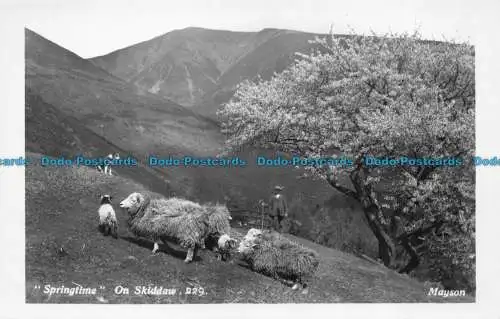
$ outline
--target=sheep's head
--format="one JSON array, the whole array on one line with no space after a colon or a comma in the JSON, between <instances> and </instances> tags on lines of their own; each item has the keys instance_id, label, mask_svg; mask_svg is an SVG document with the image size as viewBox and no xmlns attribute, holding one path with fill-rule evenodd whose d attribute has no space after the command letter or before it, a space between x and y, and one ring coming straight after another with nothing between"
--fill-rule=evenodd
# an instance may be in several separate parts
<instances>
[{"instance_id":1,"label":"sheep's head","mask_svg":"<svg viewBox=\"0 0 500 319\"><path fill-rule=\"evenodd\" d=\"M144 196L139 193L135 192L131 194L125 199L120 202L120 207L126 210L130 213L131 212L135 210L133 209L138 209L143 204L144 200Z\"/></svg>"},{"instance_id":2,"label":"sheep's head","mask_svg":"<svg viewBox=\"0 0 500 319\"><path fill-rule=\"evenodd\" d=\"M237 252L240 253L245 256L245 255L249 255L253 253L254 251L258 246L258 244L253 241L249 240L245 240L241 241L238 247Z\"/></svg>"},{"instance_id":3,"label":"sheep's head","mask_svg":"<svg viewBox=\"0 0 500 319\"><path fill-rule=\"evenodd\" d=\"M101 205L104 204L111 204L112 196L108 195L100 195L100 201Z\"/></svg>"},{"instance_id":4,"label":"sheep's head","mask_svg":"<svg viewBox=\"0 0 500 319\"><path fill-rule=\"evenodd\" d=\"M237 241L236 240L231 238L231 239L228 240L226 244L228 250L229 249L234 249L236 247L237 243Z\"/></svg>"},{"instance_id":5,"label":"sheep's head","mask_svg":"<svg viewBox=\"0 0 500 319\"><path fill-rule=\"evenodd\" d=\"M236 248L237 242L235 239L229 237L229 235L225 234L219 238L218 244L220 249L228 250Z\"/></svg>"}]
</instances>

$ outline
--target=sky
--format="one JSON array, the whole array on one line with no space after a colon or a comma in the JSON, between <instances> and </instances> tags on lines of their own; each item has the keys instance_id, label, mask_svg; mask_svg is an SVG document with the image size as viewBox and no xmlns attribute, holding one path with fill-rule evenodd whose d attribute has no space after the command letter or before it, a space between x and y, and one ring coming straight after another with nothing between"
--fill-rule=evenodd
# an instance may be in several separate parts
<instances>
[{"instance_id":1,"label":"sky","mask_svg":"<svg viewBox=\"0 0 500 319\"><path fill-rule=\"evenodd\" d=\"M223 0L144 0L140 1L120 0L86 0L82 1L64 0L17 0L2 4L10 12L22 15L25 25L30 29L85 58L97 56L147 40L175 29L181 29L190 26L238 31L256 31L266 28L283 28L318 33L328 33L332 25L334 33L345 33L352 29L359 33L367 33L373 30L378 33L411 31L418 28L425 38L436 39L450 38L474 43L476 26L481 9L475 1L465 0L410 0L361 1L307 0Z\"/></svg>"}]
</instances>

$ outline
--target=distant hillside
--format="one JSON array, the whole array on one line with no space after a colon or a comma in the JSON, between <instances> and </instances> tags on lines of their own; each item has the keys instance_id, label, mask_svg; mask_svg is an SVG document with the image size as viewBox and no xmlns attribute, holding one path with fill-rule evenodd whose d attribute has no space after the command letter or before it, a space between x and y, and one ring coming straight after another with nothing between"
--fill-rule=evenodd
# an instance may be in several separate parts
<instances>
[{"instance_id":1,"label":"distant hillside","mask_svg":"<svg viewBox=\"0 0 500 319\"><path fill-rule=\"evenodd\" d=\"M72 138L65 142L65 130L61 129L58 138L54 139L53 127L62 123L67 127L72 127L77 122L89 130L76 131L75 138L84 139L90 132L105 139L117 147L143 160L151 153L163 156L176 156L193 155L198 156L215 155L222 144L223 137L214 123L179 105L150 93L140 95L133 91L130 85L98 69L95 65L56 45L31 31L26 30L26 85L30 96L35 96L43 102L36 105L51 105L43 112L52 112L54 108L67 118L59 118L59 113L55 120L36 124L31 122L36 116L32 118L27 117L27 141L38 138L43 140L30 150L42 152L53 149L59 151L75 152ZM251 166L244 168L170 168L161 170L179 194L193 199L220 201L224 200L224 196L229 196L241 206L247 207L256 203L259 198L267 198L274 184L284 184L290 194L300 193L307 197L315 197L313 205L322 203L331 197L333 191L322 182L296 179L300 172L292 172L287 168L278 169L274 168L266 169L259 168L254 165L255 156L262 153L254 150L248 150L238 155L251 161ZM89 152L93 147L91 143L84 145ZM95 155L106 155L110 151L98 149L104 153ZM266 155L275 155L269 151ZM56 62L59 57L61 63Z\"/></svg>"},{"instance_id":2,"label":"distant hillside","mask_svg":"<svg viewBox=\"0 0 500 319\"><path fill-rule=\"evenodd\" d=\"M221 101L226 101L238 83L244 79L253 78L258 75L268 79L274 72L280 72L293 61L295 52L307 52L312 47L308 41L314 39L315 35L301 32L275 29L265 29L259 32L236 32L195 28L188 28L180 30L176 30L150 40L89 60L111 73L145 91L166 97L186 106L195 106L200 113L213 117L216 108Z\"/></svg>"},{"instance_id":3,"label":"distant hillside","mask_svg":"<svg viewBox=\"0 0 500 319\"><path fill-rule=\"evenodd\" d=\"M136 88L113 76L85 60L29 30L26 30L26 86L49 104L76 118L93 131L111 141L118 146L143 156L151 150L162 150L165 154L185 153L206 154L218 148L222 139L217 127L214 123L171 101L149 93L138 94Z\"/></svg>"},{"instance_id":4,"label":"distant hillside","mask_svg":"<svg viewBox=\"0 0 500 319\"><path fill-rule=\"evenodd\" d=\"M384 267L336 250L327 248L293 236L288 237L317 251L320 255L320 266L310 286L308 294L301 294L273 279L251 271L236 257L228 262L217 261L212 251L202 250L194 262L186 265L183 261L185 254L177 245L161 246L166 252L151 255L152 243L134 236L127 230L125 213L117 208L116 203L135 191L150 193L144 185L122 176L110 178L86 167L74 168L43 168L37 165L29 165L26 170L26 302L31 303L254 303L326 303L349 302L474 302L473 297L428 297L429 287ZM119 238L103 237L97 230L97 209L99 205L97 194L112 193L119 222ZM42 293L44 289L33 289L34 285L48 285L59 287L99 287L96 295L81 295L69 296L57 294L51 296ZM134 295L135 286L160 286L177 289L175 296L146 294ZM186 288L198 288L203 288L204 296L186 295ZM114 294L114 288L119 285L129 288L131 293L127 295ZM28 152L27 156L37 161L41 155ZM233 227L232 232L242 234L247 230Z\"/></svg>"}]
</instances>

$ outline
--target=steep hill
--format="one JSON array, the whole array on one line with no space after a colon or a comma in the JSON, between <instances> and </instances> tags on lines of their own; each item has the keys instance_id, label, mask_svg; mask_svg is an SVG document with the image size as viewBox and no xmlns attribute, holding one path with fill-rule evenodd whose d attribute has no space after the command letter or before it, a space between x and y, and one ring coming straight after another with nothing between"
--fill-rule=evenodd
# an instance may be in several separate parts
<instances>
[{"instance_id":1,"label":"steep hill","mask_svg":"<svg viewBox=\"0 0 500 319\"><path fill-rule=\"evenodd\" d=\"M291 238L318 251L321 256L320 266L307 295L297 293L271 278L252 272L235 258L229 262L218 262L210 251L202 251L195 262L185 265L182 260L185 256L178 246L170 244L170 249L162 247L169 252L151 256L152 243L135 238L127 231L124 212L117 210L120 226L118 239L103 236L97 232L98 193L111 193L115 199L115 204L133 191L148 192L144 186L122 176L106 177L87 167L43 168L35 164L26 168L26 302L31 303L286 303L385 302L473 302L473 298L447 298L426 296L430 288L420 283L382 267L341 252L314 244L298 238ZM45 285L72 287L97 288L97 294L93 296L77 295L73 296L44 294ZM174 288L178 290L174 296L157 296L153 294L135 295L134 286ZM185 294L186 288L203 288L205 294L196 296ZM130 288L130 295L119 295L114 293L115 286ZM27 156L36 163L40 155L28 152ZM233 229L234 232L244 232L244 229ZM41 285L41 289L36 289L34 285Z\"/></svg>"},{"instance_id":2,"label":"steep hill","mask_svg":"<svg viewBox=\"0 0 500 319\"><path fill-rule=\"evenodd\" d=\"M188 153L204 154L218 147L222 138L218 132L217 126L187 109L171 101L150 93L138 94L135 87L113 76L85 60L29 30L26 30L26 86L49 104L76 118L93 131L105 137L118 146L144 156L149 150L156 149L168 150L169 153Z\"/></svg>"},{"instance_id":3,"label":"steep hill","mask_svg":"<svg viewBox=\"0 0 500 319\"><path fill-rule=\"evenodd\" d=\"M222 104L228 102L233 95L238 84L244 80L253 80L259 77L264 80L270 79L274 73L279 73L289 66L295 61L297 52L306 53L310 52L315 46L309 42L314 39L317 35L307 33L291 31L271 29L264 29L257 34L259 35L264 34L270 36L269 40L264 42L253 50L237 61L228 71L221 75L214 90L205 93L202 99L194 108L197 112L211 118L216 119L215 113Z\"/></svg>"},{"instance_id":4,"label":"steep hill","mask_svg":"<svg viewBox=\"0 0 500 319\"><path fill-rule=\"evenodd\" d=\"M242 80L260 75L264 78L268 78L275 72L281 71L292 62L294 53L308 51L311 47L308 41L314 38L313 34L277 29L265 29L259 32L236 32L195 28L188 28L180 30L175 30L150 40L102 56L89 59L95 64L141 89L173 100L183 105L196 106L196 110L213 118L214 110L220 101L225 101L237 84Z\"/></svg>"},{"instance_id":5,"label":"steep hill","mask_svg":"<svg viewBox=\"0 0 500 319\"><path fill-rule=\"evenodd\" d=\"M46 121L31 129L29 120L36 121L36 115L28 119L27 141L38 138L42 142L29 150L44 152L49 149L64 151L73 155L82 150L69 146L64 139L66 133L63 129L56 140L51 131L53 126L62 123L69 128L77 122L89 130L77 131L73 136L83 140L91 132L126 152L144 160L150 153L162 156L178 156L191 155L198 156L215 155L222 144L223 137L214 123L179 105L150 93L138 95L129 84L101 70L94 65L31 31L26 30L26 85L31 95L35 95L40 102L41 108L50 105L47 111L53 112L53 107L72 120L60 119L56 116L53 121ZM273 185L279 183L287 186L287 191L295 198L303 198L297 194L312 198L310 205L320 204L331 197L331 190L321 182L296 179L300 172L292 172L287 168L278 169L274 168L264 169L255 167L254 160L259 151L251 150L238 155L249 160L251 165L245 168L169 168L161 170L175 188L176 193L194 199L220 201L224 200L224 196L229 196L245 208L254 203L260 198L267 198ZM98 156L109 154L109 150L103 149L101 154L92 154ZM94 147L88 142L84 151L89 151ZM305 209L302 203L297 203L297 211ZM102 151L98 146L95 151Z\"/></svg>"},{"instance_id":6,"label":"steep hill","mask_svg":"<svg viewBox=\"0 0 500 319\"><path fill-rule=\"evenodd\" d=\"M80 154L90 157L100 157L112 152L120 152L122 157L126 157L129 152L116 146L90 130L74 117L64 114L59 110L53 106L45 102L34 92L27 88L26 93L25 120L26 152L33 152L55 157L60 157L71 158L76 155ZM122 175L147 185L151 189L166 194L175 191L168 181L169 177L166 173L159 170L155 170L141 163L137 167L133 168L129 167L116 167L115 174Z\"/></svg>"},{"instance_id":7,"label":"steep hill","mask_svg":"<svg viewBox=\"0 0 500 319\"><path fill-rule=\"evenodd\" d=\"M142 90L171 98L175 101L184 105L192 105L198 101L205 92L214 88L218 78L235 60L247 50L245 42L249 40L250 33L222 31L215 32L198 28L189 28L181 30L175 30L164 35L111 53L107 55L91 59L92 62L120 78L132 83Z\"/></svg>"}]
</instances>

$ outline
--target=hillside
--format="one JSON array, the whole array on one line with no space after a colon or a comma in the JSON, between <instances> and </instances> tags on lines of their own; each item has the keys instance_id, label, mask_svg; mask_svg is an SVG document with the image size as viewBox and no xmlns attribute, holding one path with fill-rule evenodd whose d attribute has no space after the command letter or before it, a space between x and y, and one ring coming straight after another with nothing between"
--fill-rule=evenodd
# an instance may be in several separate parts
<instances>
[{"instance_id":1,"label":"hillside","mask_svg":"<svg viewBox=\"0 0 500 319\"><path fill-rule=\"evenodd\" d=\"M194 263L185 265L182 260L185 254L175 245L169 245L174 249L167 253L161 253L155 256L151 255L152 244L144 240L136 239L127 231L124 213L117 210L120 224L119 238L104 237L96 231L97 222L98 194L108 193L115 197L114 205L134 191L148 192L144 186L122 176L106 177L89 168L43 168L34 163L26 168L26 303L233 303L279 303L386 302L473 302L472 298L440 297L427 297L428 287L407 277L344 253L314 244L299 238L291 238L318 251L321 256L320 267L307 295L297 294L287 287L269 278L251 271L235 258L229 262L218 262L210 251L203 251ZM206 293L202 296L175 295L171 296L139 295L117 295L112 290L119 285L130 288L132 293L136 285L175 288L183 292L188 288L203 288ZM43 289L33 289L36 284L43 285L74 287L78 285L97 288L97 296L81 296L47 295L42 293ZM36 164L40 155L32 153L26 154ZM245 232L242 228L234 232Z\"/></svg>"},{"instance_id":2,"label":"hillside","mask_svg":"<svg viewBox=\"0 0 500 319\"><path fill-rule=\"evenodd\" d=\"M188 109L160 96L145 92L99 68L95 64L83 59L33 32L26 30L26 145L27 151L55 156L70 156L82 153L94 156L103 156L112 151L118 151L123 155L130 154L143 161L150 153L162 156L182 155L214 156L224 140L214 122L199 115L196 109ZM361 253L377 258L377 243L365 220L359 205L334 190L323 181L299 179L301 171L289 168L257 167L254 162L257 155L276 156L272 151L245 149L235 155L248 160L250 165L243 168L213 168L201 167L193 168L171 167L164 169L152 169L143 165L137 169L116 168L118 175L165 196L174 194L198 201L229 201L229 205L237 211L253 211L258 213L257 202L261 199L268 199L274 184L285 185L284 195L288 198L291 218L300 222L301 226L293 232L298 235L350 253ZM263 41L274 36L282 41L283 51L295 46L293 39L298 39L294 32L266 29L261 32L262 43L253 52L260 52L253 61L249 55L232 62L219 61L219 67L225 70L222 80L228 78L226 84L238 78L238 67L242 73L253 77L254 72L272 69L275 65L271 62L264 61L263 56L272 55L274 46ZM251 63L262 62L262 66L270 65L259 69L245 68L247 59ZM193 33L205 31L198 29L192 29ZM304 43L306 36L296 43Z\"/></svg>"},{"instance_id":3,"label":"hillside","mask_svg":"<svg viewBox=\"0 0 500 319\"><path fill-rule=\"evenodd\" d=\"M191 111L171 101L148 93L139 95L135 87L113 76L73 53L26 29L26 86L49 104L76 118L93 131L111 141L121 148L129 150L141 156L153 149L161 149L169 153L187 153L206 154L219 146L221 137L215 124L195 114Z\"/></svg>"},{"instance_id":4,"label":"hillside","mask_svg":"<svg viewBox=\"0 0 500 319\"><path fill-rule=\"evenodd\" d=\"M271 34L272 36L268 41L264 42L239 60L226 72L220 77L215 88L211 91L206 92L202 99L194 108L197 112L211 118L216 119L215 115L218 108L224 103L228 102L233 95L238 84L244 80L254 80L258 77L264 80L269 80L273 74L281 72L287 67L291 65L297 58L296 53L309 53L315 46L309 42L314 39L317 35L313 34L283 30L269 29L265 29L257 34Z\"/></svg>"},{"instance_id":5,"label":"hillside","mask_svg":"<svg viewBox=\"0 0 500 319\"><path fill-rule=\"evenodd\" d=\"M307 42L313 39L314 35L301 32L275 29L265 29L259 32L236 32L195 28L187 28L180 30L175 30L153 39L112 52L106 55L89 59L95 64L121 79L133 84L139 89L165 97L185 106L195 106L197 111L212 118L219 103L226 101L238 83L244 79L251 79L258 75L268 79L274 72L280 72L293 61L295 52L307 52L312 46Z\"/></svg>"},{"instance_id":6,"label":"hillside","mask_svg":"<svg viewBox=\"0 0 500 319\"><path fill-rule=\"evenodd\" d=\"M152 169L145 164L136 168L116 167L114 173L148 186L148 188L164 195L177 194L196 200L209 201L224 201L224 196L229 197L231 205L238 210L257 210L256 204L258 199L268 197L270 189L276 184L286 185L285 195L289 196L290 217L301 222L303 226L297 233L308 238L314 222L317 205L326 206L333 217L334 224L339 227L325 243L345 250L349 242L361 242L364 253L376 256L376 245L369 230L365 224L356 204L341 196L333 196L329 187L318 181L296 179L299 173L286 168L266 168L248 167L244 169L228 169L206 168L188 169L184 168L168 169ZM106 155L110 152L119 152L124 158L130 151L122 149L86 127L76 118L64 114L58 109L42 100L35 92L27 87L26 94L26 151L57 157L63 156L69 157L81 154L93 157ZM248 158L252 158L264 152L250 151L238 155ZM344 234L350 234L346 239Z\"/></svg>"},{"instance_id":7,"label":"hillside","mask_svg":"<svg viewBox=\"0 0 500 319\"><path fill-rule=\"evenodd\" d=\"M27 87L26 93L25 120L26 152L33 152L55 157L59 157L63 156L67 158L80 154L90 157L100 157L112 152L120 152L122 157L126 157L128 152L107 141L84 126L75 118L64 114L53 106L45 102L36 94ZM173 191L171 184L166 182L170 176L165 173L141 164L136 168L118 167L115 170L115 174L123 175L147 185L150 189L167 194Z\"/></svg>"},{"instance_id":8,"label":"hillside","mask_svg":"<svg viewBox=\"0 0 500 319\"><path fill-rule=\"evenodd\" d=\"M34 96L32 109L27 109L27 145L29 150L44 152L51 150L50 154L76 155L81 152L95 156L104 156L114 149L121 149L123 154L131 154L143 162L152 153L162 156L189 155L203 156L216 153L222 142L218 127L214 123L171 101L152 94L138 94L134 87L99 68L90 62L46 39L32 31L26 29L26 88L28 96ZM189 193L194 184L194 179L201 175L199 171L182 172L175 170L163 170L160 174L166 176L169 182L176 185L177 193ZM78 145L78 140L85 140L85 145ZM27 107L31 100L27 97ZM68 134L73 128L75 133ZM34 109L32 117L30 111Z\"/></svg>"},{"instance_id":9,"label":"hillside","mask_svg":"<svg viewBox=\"0 0 500 319\"><path fill-rule=\"evenodd\" d=\"M116 78L87 61L31 31L26 29L26 85L29 95L36 95L35 112L53 113L58 110L56 115L34 115L27 118L27 141L31 151L57 155L58 153L74 155L80 152L91 153L95 156L103 156L110 152L107 146L99 144L101 138L126 154L132 154L142 161L151 153L161 156L180 156L189 155L202 156L214 156L222 145L223 137L214 123L177 104L152 94L138 95L129 84ZM278 183L287 186L286 192L296 201L290 207L301 219L307 220L307 214L316 204L321 204L332 196L332 190L322 182L296 179L301 172L292 172L287 168L261 169L252 164L258 154L275 155L271 152L262 152L254 150L247 150L237 155L250 161L251 165L243 169L235 168L169 168L161 170L176 194L199 200L223 201L226 195L243 209L250 209L259 199L268 197L273 186ZM86 129L76 129L67 142L68 132L75 125ZM337 194L339 206L345 201ZM78 139L88 142L78 146ZM67 126L59 131L53 127ZM51 121L42 121L46 117Z\"/></svg>"}]
</instances>

